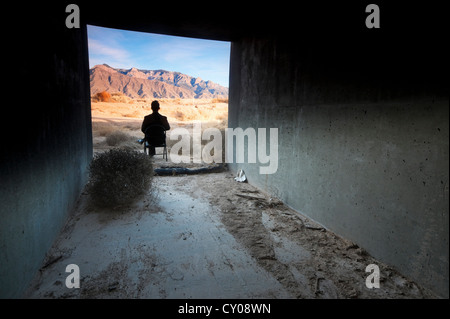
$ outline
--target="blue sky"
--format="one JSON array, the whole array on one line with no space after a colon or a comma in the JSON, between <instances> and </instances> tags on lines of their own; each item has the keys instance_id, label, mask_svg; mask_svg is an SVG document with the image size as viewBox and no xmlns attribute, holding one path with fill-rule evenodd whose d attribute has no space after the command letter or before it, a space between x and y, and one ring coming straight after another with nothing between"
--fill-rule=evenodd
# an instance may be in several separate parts
<instances>
[{"instance_id":1,"label":"blue sky","mask_svg":"<svg viewBox=\"0 0 450 319\"><path fill-rule=\"evenodd\" d=\"M228 88L230 46L230 42L206 40L171 36L141 32L136 32L93 26L88 25L89 62L91 67L105 63L114 68L122 68L127 69L134 67L139 69L152 70L161 69L180 72L192 76L215 82Z\"/></svg>"}]
</instances>

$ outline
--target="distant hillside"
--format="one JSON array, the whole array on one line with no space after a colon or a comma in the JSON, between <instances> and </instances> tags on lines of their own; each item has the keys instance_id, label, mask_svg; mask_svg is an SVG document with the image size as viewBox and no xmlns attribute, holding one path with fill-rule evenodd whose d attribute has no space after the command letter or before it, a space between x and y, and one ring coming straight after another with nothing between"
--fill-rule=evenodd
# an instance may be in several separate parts
<instances>
[{"instance_id":1,"label":"distant hillside","mask_svg":"<svg viewBox=\"0 0 450 319\"><path fill-rule=\"evenodd\" d=\"M210 81L204 81L200 78L196 78L177 72L173 72L162 70L139 70L135 68L127 69L115 69L105 64L103 65L97 65L90 69L90 80L91 96L99 92L106 91L111 93L120 92L131 98L193 98L197 99L208 98L228 98L228 88L219 85Z\"/></svg>"}]
</instances>

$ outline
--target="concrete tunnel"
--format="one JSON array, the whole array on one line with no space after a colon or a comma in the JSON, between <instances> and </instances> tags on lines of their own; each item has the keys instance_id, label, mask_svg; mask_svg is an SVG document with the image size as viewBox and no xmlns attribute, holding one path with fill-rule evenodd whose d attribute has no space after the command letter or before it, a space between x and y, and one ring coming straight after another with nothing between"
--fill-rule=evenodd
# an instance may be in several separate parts
<instances>
[{"instance_id":1,"label":"concrete tunnel","mask_svg":"<svg viewBox=\"0 0 450 319\"><path fill-rule=\"evenodd\" d=\"M0 195L1 218L0 229L0 297L19 299L39 267L74 206L87 180L88 166L92 157L92 142L87 35L86 24L131 30L228 41L232 43L230 62L229 128L278 128L278 171L270 175L259 175L259 163L230 163L231 171L244 170L250 183L276 196L288 205L339 235L353 241L378 259L396 268L403 274L445 298L449 296L448 242L449 238L449 148L447 50L438 8L393 4L380 1L381 25L380 29L368 29L365 24L367 4L359 1L329 4L322 1L313 5L280 3L277 7L243 7L231 2L206 14L185 4L172 8L147 4L120 6L79 1L81 28L68 29L65 24L67 1L54 4L33 4L23 8L14 4L7 10L18 19L5 27L7 50L7 102L3 101Z\"/></svg>"}]
</instances>

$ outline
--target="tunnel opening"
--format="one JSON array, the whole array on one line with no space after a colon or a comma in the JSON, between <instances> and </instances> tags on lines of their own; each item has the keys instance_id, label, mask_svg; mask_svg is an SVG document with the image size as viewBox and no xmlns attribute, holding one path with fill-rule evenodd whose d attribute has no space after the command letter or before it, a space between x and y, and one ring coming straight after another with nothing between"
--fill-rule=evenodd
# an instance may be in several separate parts
<instances>
[{"instance_id":1,"label":"tunnel opening","mask_svg":"<svg viewBox=\"0 0 450 319\"><path fill-rule=\"evenodd\" d=\"M151 103L156 100L160 103L159 113L167 117L171 129L167 131L168 161L158 161L162 156L154 156L159 165L167 166L172 164L172 159L183 168L204 163L196 159L194 138L200 126L200 134L209 129L218 129L222 137L221 143L224 148L224 132L228 122L228 102L230 42L183 37L144 32L140 32L87 25L89 54L89 64L93 147L94 153L101 152L114 148L122 148L142 151L143 147L138 141L144 137L141 128L144 117L152 113ZM189 142L189 150L184 142L184 148L177 147L172 157L171 151L173 146L179 144L181 140ZM222 149L213 148L206 150L210 159L216 152L224 153ZM201 140L200 153L210 140L206 138ZM157 155L161 155L163 150L159 148Z\"/></svg>"}]
</instances>

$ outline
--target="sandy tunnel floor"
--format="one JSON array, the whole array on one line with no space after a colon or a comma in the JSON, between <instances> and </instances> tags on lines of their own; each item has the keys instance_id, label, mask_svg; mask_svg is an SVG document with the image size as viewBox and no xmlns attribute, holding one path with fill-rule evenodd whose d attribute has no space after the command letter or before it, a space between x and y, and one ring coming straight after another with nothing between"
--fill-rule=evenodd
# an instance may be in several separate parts
<instances>
[{"instance_id":1,"label":"sandy tunnel floor","mask_svg":"<svg viewBox=\"0 0 450 319\"><path fill-rule=\"evenodd\" d=\"M434 298L430 292L398 274L395 270L374 259L358 246L335 235L248 184L234 181L234 174L223 172L219 173L183 176L160 176L153 179L157 195L153 200L150 195L125 210L111 212L99 211L88 207L88 194L82 195L77 208L58 238L25 296L29 298ZM371 263L380 267L380 288L366 288L366 267ZM80 270L80 288L67 288L65 282L68 275L65 270L68 264L77 264Z\"/></svg>"}]
</instances>

